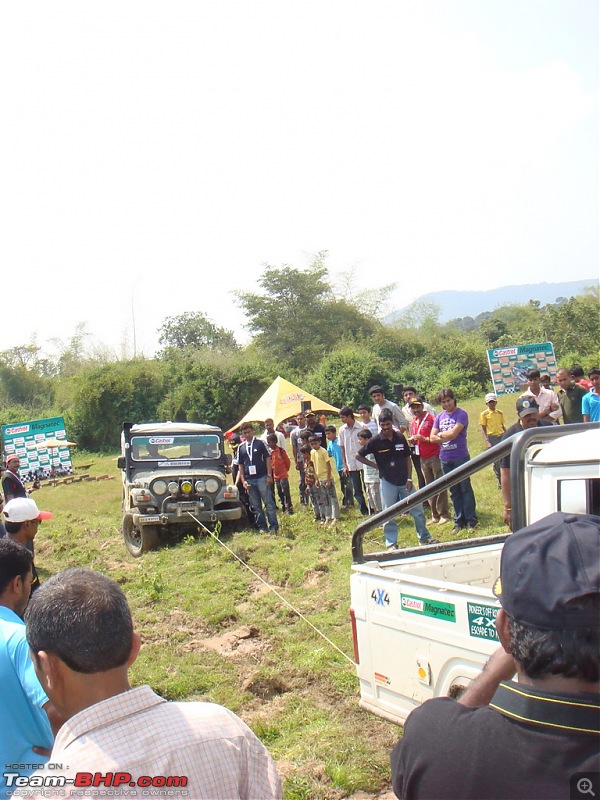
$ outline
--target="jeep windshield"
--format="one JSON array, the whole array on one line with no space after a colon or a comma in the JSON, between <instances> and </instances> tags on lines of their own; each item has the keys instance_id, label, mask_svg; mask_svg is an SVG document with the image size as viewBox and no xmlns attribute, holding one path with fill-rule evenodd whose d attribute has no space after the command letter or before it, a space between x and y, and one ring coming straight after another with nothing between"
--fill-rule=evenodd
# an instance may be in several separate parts
<instances>
[{"instance_id":1,"label":"jeep windshield","mask_svg":"<svg viewBox=\"0 0 600 800\"><path fill-rule=\"evenodd\" d=\"M134 436L131 441L131 456L134 461L143 462L160 460L165 461L169 460L178 461L182 459L199 460L213 460L221 457L221 442L219 436L213 434L177 435Z\"/></svg>"}]
</instances>

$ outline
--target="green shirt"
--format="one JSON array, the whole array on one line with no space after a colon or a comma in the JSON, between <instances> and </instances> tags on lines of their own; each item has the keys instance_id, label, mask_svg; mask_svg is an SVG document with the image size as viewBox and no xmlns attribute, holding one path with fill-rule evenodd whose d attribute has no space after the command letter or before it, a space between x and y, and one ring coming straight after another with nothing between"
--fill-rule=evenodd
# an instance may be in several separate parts
<instances>
[{"instance_id":1,"label":"green shirt","mask_svg":"<svg viewBox=\"0 0 600 800\"><path fill-rule=\"evenodd\" d=\"M564 424L583 422L582 405L583 398L587 393L584 387L574 383L567 391L560 389L557 393L558 397L563 413Z\"/></svg>"}]
</instances>

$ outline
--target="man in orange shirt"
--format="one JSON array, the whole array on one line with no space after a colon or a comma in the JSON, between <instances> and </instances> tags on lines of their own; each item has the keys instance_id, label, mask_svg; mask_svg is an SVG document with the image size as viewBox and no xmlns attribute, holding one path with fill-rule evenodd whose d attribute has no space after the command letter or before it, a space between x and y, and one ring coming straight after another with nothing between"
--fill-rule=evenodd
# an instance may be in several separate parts
<instances>
[{"instance_id":1,"label":"man in orange shirt","mask_svg":"<svg viewBox=\"0 0 600 800\"><path fill-rule=\"evenodd\" d=\"M267 443L271 456L274 484L277 489L278 496L284 511L289 515L293 514L293 510L290 492L289 479L290 460L286 450L279 445L276 433L267 434Z\"/></svg>"}]
</instances>

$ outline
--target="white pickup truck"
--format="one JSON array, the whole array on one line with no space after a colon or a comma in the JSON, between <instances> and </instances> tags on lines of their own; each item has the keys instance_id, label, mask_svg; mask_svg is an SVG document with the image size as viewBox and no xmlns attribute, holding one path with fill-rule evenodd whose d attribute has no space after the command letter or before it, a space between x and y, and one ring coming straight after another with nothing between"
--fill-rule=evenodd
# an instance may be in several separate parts
<instances>
[{"instance_id":1,"label":"white pickup truck","mask_svg":"<svg viewBox=\"0 0 600 800\"><path fill-rule=\"evenodd\" d=\"M491 590L499 574L500 552L508 533L448 543L363 555L361 538L369 530L498 459L511 451L510 471L514 530L519 529L555 511L600 515L600 424L538 427L518 435L481 454L467 464L383 512L360 524L354 534L350 610L361 707L401 725L413 708L433 696L455 695L479 673L484 663L498 645L494 621L499 605Z\"/></svg>"}]
</instances>

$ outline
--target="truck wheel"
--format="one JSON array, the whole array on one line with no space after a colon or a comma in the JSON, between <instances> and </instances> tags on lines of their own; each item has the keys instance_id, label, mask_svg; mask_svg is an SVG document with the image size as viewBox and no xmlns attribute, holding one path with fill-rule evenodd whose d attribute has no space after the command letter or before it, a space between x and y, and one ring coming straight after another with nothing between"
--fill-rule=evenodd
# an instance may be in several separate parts
<instances>
[{"instance_id":1,"label":"truck wheel","mask_svg":"<svg viewBox=\"0 0 600 800\"><path fill-rule=\"evenodd\" d=\"M139 557L144 553L158 548L160 541L159 526L135 526L133 522L133 518L131 514L126 514L123 519L123 533L126 549L135 557Z\"/></svg>"}]
</instances>

